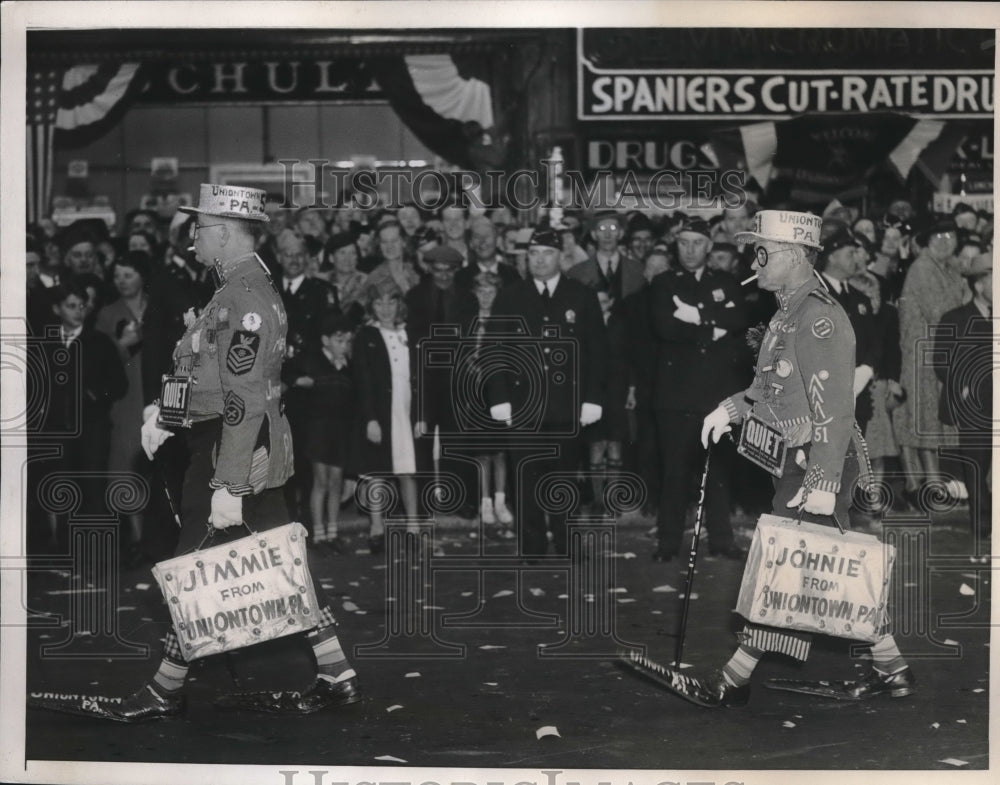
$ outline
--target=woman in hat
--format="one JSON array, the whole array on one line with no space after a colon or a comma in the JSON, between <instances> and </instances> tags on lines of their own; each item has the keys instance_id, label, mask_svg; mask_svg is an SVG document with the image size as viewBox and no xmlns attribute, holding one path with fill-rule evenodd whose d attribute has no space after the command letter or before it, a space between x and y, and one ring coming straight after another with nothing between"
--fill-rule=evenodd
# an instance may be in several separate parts
<instances>
[{"instance_id":1,"label":"woman in hat","mask_svg":"<svg viewBox=\"0 0 1000 785\"><path fill-rule=\"evenodd\" d=\"M923 361L923 350L931 327L939 323L944 313L961 305L966 299L967 290L956 254L958 234L954 221L946 218L935 221L923 236L924 248L908 270L899 303L901 363L900 382L906 393L904 402L894 413L895 432L901 449L901 458L905 474L903 498L916 511L927 505L921 500L922 492L940 496L946 493L938 457L938 447L957 445L957 433L954 428L940 422L938 408L942 385L931 365Z\"/></svg>"},{"instance_id":2,"label":"woman in hat","mask_svg":"<svg viewBox=\"0 0 1000 785\"><path fill-rule=\"evenodd\" d=\"M147 288L150 278L150 256L142 251L131 251L115 261L109 269L109 274L119 296L117 300L101 308L96 317L96 328L114 341L125 370L127 381L126 395L113 404L111 411L111 444L109 458L109 470L149 476L149 463L142 458L140 435L143 407L142 364L143 321L148 301ZM142 560L141 547L143 528L142 511L129 515L130 529L130 543L125 553L126 566L137 566Z\"/></svg>"},{"instance_id":3,"label":"woman in hat","mask_svg":"<svg viewBox=\"0 0 1000 785\"><path fill-rule=\"evenodd\" d=\"M385 478L391 474L398 480L406 515L414 519L417 514L416 458L414 441L413 394L417 366L405 325L406 312L402 291L387 277L378 286L369 288L368 309L370 320L358 333L354 343L353 358L360 411L359 424L363 434L358 459L360 506L367 508L370 516L369 542L372 554L384 551L384 517L390 510L387 502L395 495L385 488Z\"/></svg>"},{"instance_id":4,"label":"woman in hat","mask_svg":"<svg viewBox=\"0 0 1000 785\"><path fill-rule=\"evenodd\" d=\"M354 236L346 232L341 232L331 236L325 245L324 259L320 269L327 277L328 282L335 288L341 311L353 319L356 325L362 321L364 314L364 299L367 275L358 269L359 251Z\"/></svg>"}]
</instances>

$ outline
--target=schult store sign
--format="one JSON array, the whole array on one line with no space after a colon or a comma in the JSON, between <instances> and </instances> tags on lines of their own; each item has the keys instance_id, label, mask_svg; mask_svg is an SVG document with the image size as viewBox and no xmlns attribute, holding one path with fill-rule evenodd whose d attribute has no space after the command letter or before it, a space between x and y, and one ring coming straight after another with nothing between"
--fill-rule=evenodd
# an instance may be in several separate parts
<instances>
[{"instance_id":1,"label":"schult store sign","mask_svg":"<svg viewBox=\"0 0 1000 785\"><path fill-rule=\"evenodd\" d=\"M993 117L994 72L992 68L950 68L940 65L928 69L927 59L940 62L947 57L925 58L924 67L864 69L864 61L845 57L838 68L713 68L710 54L705 65L690 59L688 67L650 68L652 57L632 58L644 67L633 68L629 58L588 51L589 38L581 30L578 35L578 115L580 120L749 119L781 119L806 113L877 112L896 112L939 119ZM790 57L785 59L808 64L808 56ZM747 53L746 62L760 62L760 58Z\"/></svg>"}]
</instances>

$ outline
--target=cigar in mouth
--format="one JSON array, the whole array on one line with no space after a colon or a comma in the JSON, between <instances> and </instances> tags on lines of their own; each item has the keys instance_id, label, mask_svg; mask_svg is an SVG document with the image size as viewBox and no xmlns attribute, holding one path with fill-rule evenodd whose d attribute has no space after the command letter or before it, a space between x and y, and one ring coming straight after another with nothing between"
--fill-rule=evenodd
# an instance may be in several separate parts
<instances>
[{"instance_id":1,"label":"cigar in mouth","mask_svg":"<svg viewBox=\"0 0 1000 785\"><path fill-rule=\"evenodd\" d=\"M189 246L186 250L190 252L194 252L195 250L195 246L191 245L193 246Z\"/></svg>"},{"instance_id":2,"label":"cigar in mouth","mask_svg":"<svg viewBox=\"0 0 1000 785\"><path fill-rule=\"evenodd\" d=\"M754 275L742 281L740 285L745 286L749 284L758 279L758 275L754 273Z\"/></svg>"}]
</instances>

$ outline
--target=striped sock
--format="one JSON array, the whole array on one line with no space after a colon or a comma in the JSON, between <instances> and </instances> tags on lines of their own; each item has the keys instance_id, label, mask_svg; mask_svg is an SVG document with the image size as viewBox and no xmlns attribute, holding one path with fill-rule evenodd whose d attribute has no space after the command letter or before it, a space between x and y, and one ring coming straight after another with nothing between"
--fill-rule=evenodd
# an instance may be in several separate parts
<instances>
[{"instance_id":1,"label":"striped sock","mask_svg":"<svg viewBox=\"0 0 1000 785\"><path fill-rule=\"evenodd\" d=\"M332 614L327 606L321 613L321 619L327 622L308 635L317 665L317 676L336 683L355 677L356 673L347 660L336 633Z\"/></svg>"},{"instance_id":2,"label":"striped sock","mask_svg":"<svg viewBox=\"0 0 1000 785\"><path fill-rule=\"evenodd\" d=\"M722 669L722 673L725 680L734 686L742 686L749 683L753 672L763 654L761 650L750 647L745 644L740 644L731 658Z\"/></svg>"},{"instance_id":3,"label":"striped sock","mask_svg":"<svg viewBox=\"0 0 1000 785\"><path fill-rule=\"evenodd\" d=\"M873 668L880 673L888 675L896 673L906 668L907 664L891 635L886 635L873 643L871 648L873 660Z\"/></svg>"},{"instance_id":4,"label":"striped sock","mask_svg":"<svg viewBox=\"0 0 1000 785\"><path fill-rule=\"evenodd\" d=\"M154 675L152 680L155 686L161 694L172 694L183 688L188 671L188 665L165 657L161 662L157 671Z\"/></svg>"}]
</instances>

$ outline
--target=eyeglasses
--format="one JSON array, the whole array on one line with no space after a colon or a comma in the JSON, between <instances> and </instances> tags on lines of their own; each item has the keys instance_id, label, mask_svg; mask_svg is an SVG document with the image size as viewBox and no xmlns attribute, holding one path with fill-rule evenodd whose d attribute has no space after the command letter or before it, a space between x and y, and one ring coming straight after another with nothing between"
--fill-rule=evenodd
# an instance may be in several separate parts
<instances>
[{"instance_id":1,"label":"eyeglasses","mask_svg":"<svg viewBox=\"0 0 1000 785\"><path fill-rule=\"evenodd\" d=\"M192 225L191 234L191 239L196 239L200 230L224 225L222 222L214 224L200 225L196 223Z\"/></svg>"},{"instance_id":2,"label":"eyeglasses","mask_svg":"<svg viewBox=\"0 0 1000 785\"><path fill-rule=\"evenodd\" d=\"M788 248L780 249L769 254L766 248L758 245L755 252L756 262L759 268L763 268L768 264L769 255L772 255L787 251L790 251L794 249Z\"/></svg>"}]
</instances>

